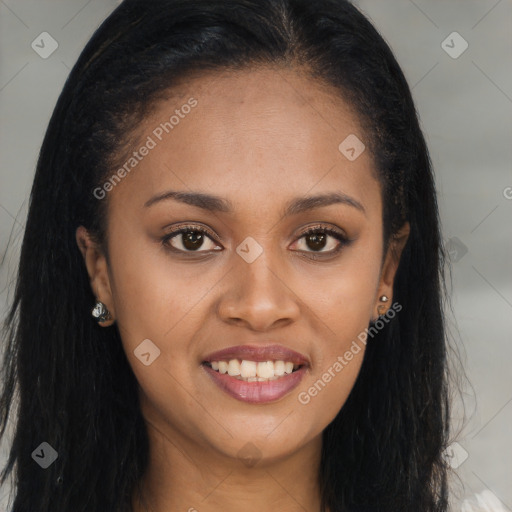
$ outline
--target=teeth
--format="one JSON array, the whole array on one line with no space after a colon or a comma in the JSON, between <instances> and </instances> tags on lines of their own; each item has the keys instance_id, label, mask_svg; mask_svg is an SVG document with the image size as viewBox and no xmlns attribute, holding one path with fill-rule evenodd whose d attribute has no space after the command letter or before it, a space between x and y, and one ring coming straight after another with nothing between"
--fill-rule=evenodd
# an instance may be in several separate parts
<instances>
[{"instance_id":1,"label":"teeth","mask_svg":"<svg viewBox=\"0 0 512 512\"><path fill-rule=\"evenodd\" d=\"M258 362L257 367L257 376L261 378L268 379L274 376L274 365L273 361L267 361L265 362Z\"/></svg>"},{"instance_id":2,"label":"teeth","mask_svg":"<svg viewBox=\"0 0 512 512\"><path fill-rule=\"evenodd\" d=\"M274 364L274 375L277 376L283 376L285 372L285 365L284 361L276 361Z\"/></svg>"},{"instance_id":3,"label":"teeth","mask_svg":"<svg viewBox=\"0 0 512 512\"><path fill-rule=\"evenodd\" d=\"M228 366L228 374L231 376L237 376L241 374L240 365L239 361L237 359L233 359L229 361Z\"/></svg>"},{"instance_id":4,"label":"teeth","mask_svg":"<svg viewBox=\"0 0 512 512\"><path fill-rule=\"evenodd\" d=\"M222 374L227 374L240 380L251 382L261 382L271 380L275 380L298 369L299 365L281 360L275 361L270 361L258 362L247 360L230 359L229 361L211 361L211 369L218 371Z\"/></svg>"},{"instance_id":5,"label":"teeth","mask_svg":"<svg viewBox=\"0 0 512 512\"><path fill-rule=\"evenodd\" d=\"M242 360L241 367L241 375L242 377L251 378L256 377L257 371L257 363L253 361ZM212 367L213 369L213 364Z\"/></svg>"}]
</instances>

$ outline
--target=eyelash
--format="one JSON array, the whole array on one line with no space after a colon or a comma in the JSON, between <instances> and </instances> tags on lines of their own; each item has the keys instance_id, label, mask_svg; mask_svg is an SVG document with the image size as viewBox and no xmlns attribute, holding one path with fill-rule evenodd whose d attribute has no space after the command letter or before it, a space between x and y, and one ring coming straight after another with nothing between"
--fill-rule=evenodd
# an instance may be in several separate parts
<instances>
[{"instance_id":1,"label":"eyelash","mask_svg":"<svg viewBox=\"0 0 512 512\"><path fill-rule=\"evenodd\" d=\"M212 251L183 251L169 246L168 242L173 238L181 234L192 231L193 232L197 232L203 235L205 235L213 241L218 243L214 234L210 231L203 227L196 225L187 225L179 228L170 232L170 233L163 237L161 241L163 246L173 252L184 254L193 254L208 253Z\"/></svg>"},{"instance_id":2,"label":"eyelash","mask_svg":"<svg viewBox=\"0 0 512 512\"><path fill-rule=\"evenodd\" d=\"M332 228L325 226L320 225L309 227L308 229L301 233L297 240L312 234L326 234L336 239L339 243L335 249L326 252L318 251L299 251L303 254L307 254L309 258L316 259L320 259L331 256L337 255L342 249L350 244L352 240L349 239L340 232Z\"/></svg>"},{"instance_id":3,"label":"eyelash","mask_svg":"<svg viewBox=\"0 0 512 512\"><path fill-rule=\"evenodd\" d=\"M310 227L299 235L298 240L312 234L326 234L336 239L339 243L337 248L327 252L317 251L297 251L302 254L306 254L312 259L320 259L327 256L333 256L339 253L343 247L348 246L352 241L336 230L326 226L318 225ZM161 242L164 247L169 250L176 253L191 255L199 254L203 253L207 254L213 252L217 250L207 251L184 251L173 247L168 244L170 240L180 235L192 231L205 235L214 242L218 243L214 234L205 228L197 225L186 225L174 230L162 238Z\"/></svg>"}]
</instances>

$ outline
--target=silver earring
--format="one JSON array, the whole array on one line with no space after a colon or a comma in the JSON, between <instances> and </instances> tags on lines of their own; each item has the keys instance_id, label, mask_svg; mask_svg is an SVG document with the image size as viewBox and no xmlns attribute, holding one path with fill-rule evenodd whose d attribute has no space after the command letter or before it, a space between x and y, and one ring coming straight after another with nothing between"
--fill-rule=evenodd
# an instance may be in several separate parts
<instances>
[{"instance_id":1,"label":"silver earring","mask_svg":"<svg viewBox=\"0 0 512 512\"><path fill-rule=\"evenodd\" d=\"M91 312L93 317L97 319L98 323L104 322L110 320L112 317L110 313L106 307L101 301L97 301L94 307Z\"/></svg>"},{"instance_id":2,"label":"silver earring","mask_svg":"<svg viewBox=\"0 0 512 512\"><path fill-rule=\"evenodd\" d=\"M379 316L382 316L384 313L386 309L386 308L383 304L379 305L377 309L378 311ZM379 297L379 301L384 303L389 301L389 298L385 295L381 295L383 296Z\"/></svg>"}]
</instances>

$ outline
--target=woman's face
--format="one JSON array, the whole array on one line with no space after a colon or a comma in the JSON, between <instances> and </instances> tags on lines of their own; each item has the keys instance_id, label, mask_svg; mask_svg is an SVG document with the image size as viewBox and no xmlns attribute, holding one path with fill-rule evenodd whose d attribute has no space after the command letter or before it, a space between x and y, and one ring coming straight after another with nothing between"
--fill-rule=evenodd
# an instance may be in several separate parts
<instances>
[{"instance_id":1,"label":"woman's face","mask_svg":"<svg viewBox=\"0 0 512 512\"><path fill-rule=\"evenodd\" d=\"M291 70L262 68L236 73L215 74L194 78L160 102L137 130L140 136L114 186L104 186L108 203L108 264L99 251L86 259L94 292L109 308L118 326L126 353L140 386L141 407L148 422L186 451L192 446L219 457L267 460L284 457L319 440L321 433L344 405L360 369L365 349L361 334L378 312L380 294L391 298L396 261L388 255L383 266L382 197L369 151L362 149L366 139L352 110L332 91ZM88 244L81 229L77 234L82 248ZM185 233L173 233L185 227Z\"/></svg>"}]
</instances>

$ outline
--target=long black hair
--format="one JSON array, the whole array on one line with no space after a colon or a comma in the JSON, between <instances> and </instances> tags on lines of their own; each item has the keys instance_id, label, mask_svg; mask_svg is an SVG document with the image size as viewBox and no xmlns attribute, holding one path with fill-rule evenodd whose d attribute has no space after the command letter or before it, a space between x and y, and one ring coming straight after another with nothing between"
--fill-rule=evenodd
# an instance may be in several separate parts
<instances>
[{"instance_id":1,"label":"long black hair","mask_svg":"<svg viewBox=\"0 0 512 512\"><path fill-rule=\"evenodd\" d=\"M448 437L449 410L445 328L443 315L444 261L433 174L427 149L407 82L388 45L365 17L347 0L125 0L100 26L83 51L70 74L57 103L41 149L33 185L14 298L6 323L1 404L1 436L5 431L9 414L16 412L14 438L2 482L13 472L15 488L12 512L106 512L131 510L131 496L147 465L149 441L138 401L138 385L123 350L118 328L100 328L89 313L95 300L75 237L76 228L83 224L106 249L106 199L99 201L93 192L111 173L136 136L137 127L156 100L189 75L214 70L244 70L260 64L302 69L314 80L333 86L358 114L380 179L384 203L383 228L386 246L404 222L409 221L411 230L395 279L393 299L402 306L400 313L369 339L362 368L347 402L324 432L320 478L323 511L447 511L447 469L442 456ZM56 450L58 457L46 470L35 463L33 453L44 441Z\"/></svg>"}]
</instances>

